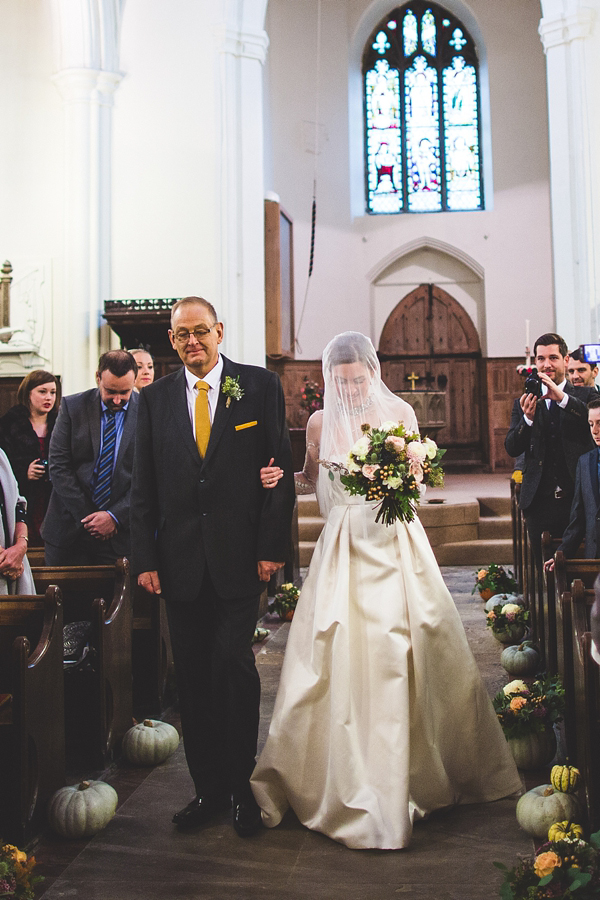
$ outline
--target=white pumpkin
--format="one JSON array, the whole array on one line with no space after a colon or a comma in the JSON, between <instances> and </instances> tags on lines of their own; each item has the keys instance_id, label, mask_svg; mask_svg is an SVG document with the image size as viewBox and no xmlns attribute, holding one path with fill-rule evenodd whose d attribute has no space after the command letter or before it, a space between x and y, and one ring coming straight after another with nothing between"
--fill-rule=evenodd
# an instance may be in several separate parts
<instances>
[{"instance_id":1,"label":"white pumpkin","mask_svg":"<svg viewBox=\"0 0 600 900\"><path fill-rule=\"evenodd\" d=\"M553 728L549 728L541 733L532 733L521 737L508 739L508 743L518 768L524 770L536 770L550 763L556 753L556 737Z\"/></svg>"},{"instance_id":2,"label":"white pumpkin","mask_svg":"<svg viewBox=\"0 0 600 900\"><path fill-rule=\"evenodd\" d=\"M512 645L505 648L502 653L501 658L501 664L509 675L521 677L535 674L539 671L540 663L540 654L530 641L526 641L519 645Z\"/></svg>"},{"instance_id":3,"label":"white pumpkin","mask_svg":"<svg viewBox=\"0 0 600 900\"><path fill-rule=\"evenodd\" d=\"M177 748L179 744L179 734L173 726L159 720L146 719L141 723L135 725L125 734L122 744L122 751L127 760L136 765L145 766L152 766L164 762Z\"/></svg>"},{"instance_id":4,"label":"white pumpkin","mask_svg":"<svg viewBox=\"0 0 600 900\"><path fill-rule=\"evenodd\" d=\"M556 822L569 821L578 821L579 813L579 802L574 795L557 791L550 785L544 784L534 788L523 795L517 803L516 814L519 825L531 836L541 838L546 838L550 826Z\"/></svg>"},{"instance_id":5,"label":"white pumpkin","mask_svg":"<svg viewBox=\"0 0 600 900\"><path fill-rule=\"evenodd\" d=\"M104 781L83 781L79 784L58 789L50 800L48 808L48 817L50 825L58 834L71 839L90 837L102 830L115 815L118 799L117 791Z\"/></svg>"},{"instance_id":6,"label":"white pumpkin","mask_svg":"<svg viewBox=\"0 0 600 900\"><path fill-rule=\"evenodd\" d=\"M485 611L488 612L492 611L497 604L503 606L508 603L513 603L524 607L525 602L523 597L513 594L495 594L485 603Z\"/></svg>"}]
</instances>

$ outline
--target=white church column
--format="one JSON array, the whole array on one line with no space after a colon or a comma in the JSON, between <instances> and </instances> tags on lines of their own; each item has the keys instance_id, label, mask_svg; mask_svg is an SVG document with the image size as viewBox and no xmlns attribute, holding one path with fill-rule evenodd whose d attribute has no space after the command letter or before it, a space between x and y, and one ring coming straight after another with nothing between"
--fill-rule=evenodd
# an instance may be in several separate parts
<instances>
[{"instance_id":1,"label":"white church column","mask_svg":"<svg viewBox=\"0 0 600 900\"><path fill-rule=\"evenodd\" d=\"M263 89L262 70L269 39L264 31L226 28L218 36L221 48L220 96L220 170L221 294L220 305L226 326L226 354L244 363L264 365L265 351L263 136Z\"/></svg>"},{"instance_id":2,"label":"white church column","mask_svg":"<svg viewBox=\"0 0 600 900\"><path fill-rule=\"evenodd\" d=\"M61 326L67 340L63 338L62 371L64 387L68 393L93 386L99 350L99 331L104 299L109 298L110 270L110 109L113 89L119 84L120 76L88 69L61 71L54 79L64 101L65 117L65 174L64 295L62 307Z\"/></svg>"},{"instance_id":3,"label":"white church column","mask_svg":"<svg viewBox=\"0 0 600 900\"><path fill-rule=\"evenodd\" d=\"M598 296L600 268L600 179L595 155L600 132L600 28L598 0L587 0L585 5L577 0L542 0L543 15L539 29L547 60L554 280L557 331L564 336L570 349L583 341L599 341Z\"/></svg>"},{"instance_id":4,"label":"white church column","mask_svg":"<svg viewBox=\"0 0 600 900\"><path fill-rule=\"evenodd\" d=\"M63 390L68 393L93 386L99 352L109 348L100 345L103 303L110 295L110 219L111 125L113 94L123 76L117 71L119 23L122 12L122 0L88 0L84 3L67 0L54 0L53 9L57 38L58 70L53 79L63 99L65 119L64 264L64 288L57 329L62 339L62 352L57 366L63 378Z\"/></svg>"}]
</instances>

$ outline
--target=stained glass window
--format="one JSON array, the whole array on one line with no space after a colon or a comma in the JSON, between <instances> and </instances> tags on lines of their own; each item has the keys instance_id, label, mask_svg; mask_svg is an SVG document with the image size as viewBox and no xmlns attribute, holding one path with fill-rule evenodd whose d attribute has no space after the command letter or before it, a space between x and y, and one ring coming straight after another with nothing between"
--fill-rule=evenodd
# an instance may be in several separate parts
<instances>
[{"instance_id":1,"label":"stained glass window","mask_svg":"<svg viewBox=\"0 0 600 900\"><path fill-rule=\"evenodd\" d=\"M369 214L474 210L483 208L478 65L474 43L468 32L457 18L436 4L415 0L393 10L374 30L366 45L363 62L365 98L367 207Z\"/></svg>"}]
</instances>

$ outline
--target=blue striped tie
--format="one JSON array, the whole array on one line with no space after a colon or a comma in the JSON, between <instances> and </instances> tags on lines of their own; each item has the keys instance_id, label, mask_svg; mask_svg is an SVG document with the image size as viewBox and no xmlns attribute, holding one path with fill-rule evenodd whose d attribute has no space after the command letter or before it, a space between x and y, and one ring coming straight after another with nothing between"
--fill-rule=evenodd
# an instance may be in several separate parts
<instances>
[{"instance_id":1,"label":"blue striped tie","mask_svg":"<svg viewBox=\"0 0 600 900\"><path fill-rule=\"evenodd\" d=\"M116 444L116 427L115 414L106 409L106 419L105 423L103 444L98 463L97 476L96 483L93 494L93 500L99 509L105 509L110 496L115 448Z\"/></svg>"}]
</instances>

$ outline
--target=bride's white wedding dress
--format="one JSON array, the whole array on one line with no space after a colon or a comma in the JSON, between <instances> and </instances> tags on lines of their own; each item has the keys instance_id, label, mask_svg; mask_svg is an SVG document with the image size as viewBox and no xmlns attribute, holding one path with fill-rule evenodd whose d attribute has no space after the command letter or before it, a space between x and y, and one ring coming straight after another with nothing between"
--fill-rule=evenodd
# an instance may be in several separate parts
<instances>
[{"instance_id":1,"label":"bride's white wedding dress","mask_svg":"<svg viewBox=\"0 0 600 900\"><path fill-rule=\"evenodd\" d=\"M267 827L277 826L290 805L303 824L353 848L402 848L409 843L414 821L443 806L496 800L521 790L520 777L470 650L458 612L447 589L420 520L388 526L375 523L375 512L359 497L349 497L336 476L333 481L321 470L319 488L329 492L327 521L319 538L290 630L277 698L267 740L251 781ZM310 440L303 482L316 482L318 445ZM308 436L318 430L309 423Z\"/></svg>"}]
</instances>

